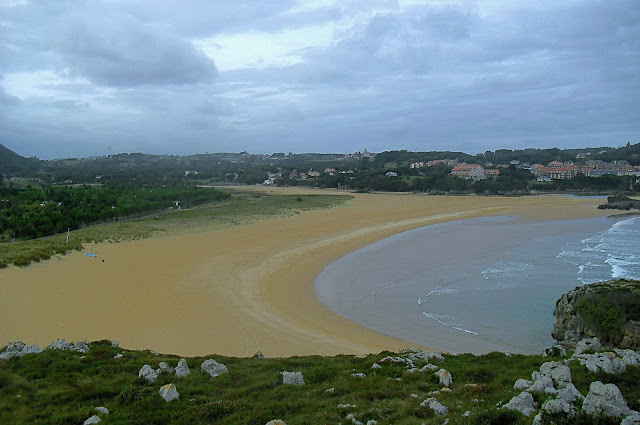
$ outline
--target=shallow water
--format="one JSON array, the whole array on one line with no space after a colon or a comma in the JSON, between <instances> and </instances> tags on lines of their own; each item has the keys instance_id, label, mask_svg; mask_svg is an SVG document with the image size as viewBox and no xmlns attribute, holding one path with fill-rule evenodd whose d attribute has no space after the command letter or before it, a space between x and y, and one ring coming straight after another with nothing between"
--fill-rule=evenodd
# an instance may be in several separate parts
<instances>
[{"instance_id":1,"label":"shallow water","mask_svg":"<svg viewBox=\"0 0 640 425\"><path fill-rule=\"evenodd\" d=\"M513 216L472 219L435 225L402 233L354 252L329 265L316 280L316 295L335 312L377 331L431 347L453 352L471 352L508 351L522 353L538 352L553 343L551 336L554 303L564 293L579 285L617 277L640 278L640 217L600 218L582 220L523 223Z\"/></svg>"}]
</instances>

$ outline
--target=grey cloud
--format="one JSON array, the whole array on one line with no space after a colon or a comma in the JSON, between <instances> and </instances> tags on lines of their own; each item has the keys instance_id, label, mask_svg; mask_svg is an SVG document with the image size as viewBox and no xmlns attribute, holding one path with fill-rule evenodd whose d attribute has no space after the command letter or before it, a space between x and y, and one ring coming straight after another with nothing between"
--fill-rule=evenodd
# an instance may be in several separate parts
<instances>
[{"instance_id":1,"label":"grey cloud","mask_svg":"<svg viewBox=\"0 0 640 425\"><path fill-rule=\"evenodd\" d=\"M345 39L324 48L310 48L297 52L305 61L291 66L221 72L216 79L214 64L190 46L187 37L246 31L278 31L350 16L361 2L342 2L338 6L289 14L291 3L268 4L264 2L184 3L157 2L151 8L142 0L116 3L112 11L101 3L86 3L84 8L33 3L40 8L22 21L15 16L4 17L26 31L9 31L10 37L0 41L0 73L12 69L42 69L42 64L55 66L59 73L86 77L96 84L57 85L61 100L86 97L98 99L87 108L81 103L57 103L43 98L11 103L0 110L0 124L5 137L33 147L29 154L59 156L60 145L72 153L105 154L108 145L115 151L144 151L162 153L189 153L226 150L258 152L289 151L339 151L403 149L445 149L477 152L504 147L511 148L621 144L640 138L640 10L636 0L571 2L502 7L499 14L485 16L470 8L417 6L403 11L393 6L350 31ZM111 86L104 96L96 85ZM83 146L87 139L95 143L93 150ZM10 96L0 90L0 104ZM34 28L26 27L33 17Z\"/></svg>"},{"instance_id":2,"label":"grey cloud","mask_svg":"<svg viewBox=\"0 0 640 425\"><path fill-rule=\"evenodd\" d=\"M1 87L0 88L0 105L16 105L20 103L20 99L19 98L8 93Z\"/></svg>"},{"instance_id":3,"label":"grey cloud","mask_svg":"<svg viewBox=\"0 0 640 425\"><path fill-rule=\"evenodd\" d=\"M60 72L85 77L100 85L129 87L145 84L188 84L214 81L218 72L213 61L183 38L139 21L136 17L122 13L106 4L93 5L62 2L59 8L52 9L45 4L36 2L25 6L10 8L5 14L5 18L19 26L3 44L3 51L6 55L1 63L7 69L20 69L21 65L28 69L53 67Z\"/></svg>"}]
</instances>

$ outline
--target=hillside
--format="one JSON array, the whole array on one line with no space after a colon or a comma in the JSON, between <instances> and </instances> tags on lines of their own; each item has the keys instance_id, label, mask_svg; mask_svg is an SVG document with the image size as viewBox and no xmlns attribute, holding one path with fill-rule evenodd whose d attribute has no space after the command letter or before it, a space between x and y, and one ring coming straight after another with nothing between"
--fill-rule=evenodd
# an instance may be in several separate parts
<instances>
[{"instance_id":1,"label":"hillside","mask_svg":"<svg viewBox=\"0 0 640 425\"><path fill-rule=\"evenodd\" d=\"M279 418L289 425L333 423L373 424L442 424L447 418L450 424L530 424L533 413L548 400L560 399L570 394L579 398L569 403L583 409L576 416L558 423L583 423L618 424L621 420L587 413L589 402L581 399L590 394L596 381L617 386L624 398L621 415L640 408L640 367L630 365L615 373L589 372L577 357L569 359L565 367L561 357L553 358L495 353L480 356L468 355L444 355L416 350L360 356L264 358L258 353L252 358L233 358L215 355L189 358L179 362L178 356L122 349L110 341L70 344L59 339L40 353L37 347L11 344L8 351L33 352L19 356L0 354L0 423L23 424L80 424L94 415L101 417L104 423L187 424L245 424L262 425ZM528 394L534 410L512 410L521 394ZM563 416L550 413L550 406L542 417L544 424ZM161 388L177 393L178 399L164 401ZM620 352L630 359L640 358L636 352ZM207 365L220 375L211 377ZM108 415L96 411L96 407L106 408ZM301 375L280 373L301 371ZM532 378L537 382L519 380Z\"/></svg>"},{"instance_id":2,"label":"hillside","mask_svg":"<svg viewBox=\"0 0 640 425\"><path fill-rule=\"evenodd\" d=\"M0 175L13 176L32 177L42 166L42 161L34 158L24 158L11 150L0 144Z\"/></svg>"}]
</instances>

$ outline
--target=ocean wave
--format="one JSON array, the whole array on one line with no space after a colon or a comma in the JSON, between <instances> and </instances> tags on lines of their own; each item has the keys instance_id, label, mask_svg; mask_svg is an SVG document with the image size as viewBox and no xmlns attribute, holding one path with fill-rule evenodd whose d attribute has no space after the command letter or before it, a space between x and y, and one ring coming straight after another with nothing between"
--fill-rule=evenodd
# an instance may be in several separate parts
<instances>
[{"instance_id":1,"label":"ocean wave","mask_svg":"<svg viewBox=\"0 0 640 425\"><path fill-rule=\"evenodd\" d=\"M533 268L533 265L525 263L510 261L502 261L495 264L481 273L488 281L493 275L502 275L500 274L512 275L513 273L524 272L529 270Z\"/></svg>"},{"instance_id":2,"label":"ocean wave","mask_svg":"<svg viewBox=\"0 0 640 425\"><path fill-rule=\"evenodd\" d=\"M463 323L454 317L449 315L443 314L432 313L422 312L424 316L436 321L441 324L450 328L477 336L480 335L479 333L472 331L463 327Z\"/></svg>"},{"instance_id":3,"label":"ocean wave","mask_svg":"<svg viewBox=\"0 0 640 425\"><path fill-rule=\"evenodd\" d=\"M615 223L608 229L597 233L590 237L582 240L578 243L571 243L564 246L556 258L561 259L577 267L577 280L584 284L592 283L612 278L640 279L640 261L637 255L640 250L640 217L633 217Z\"/></svg>"}]
</instances>

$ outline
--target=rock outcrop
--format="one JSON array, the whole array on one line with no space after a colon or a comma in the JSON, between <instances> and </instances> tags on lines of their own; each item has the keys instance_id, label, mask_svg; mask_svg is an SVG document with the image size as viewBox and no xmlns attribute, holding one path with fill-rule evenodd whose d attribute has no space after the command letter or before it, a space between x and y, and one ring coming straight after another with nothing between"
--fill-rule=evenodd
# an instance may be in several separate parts
<instances>
[{"instance_id":1,"label":"rock outcrop","mask_svg":"<svg viewBox=\"0 0 640 425\"><path fill-rule=\"evenodd\" d=\"M631 411L617 386L613 384L604 384L600 381L596 381L591 384L588 394L583 403L582 409L584 413L591 415L596 415L600 414L611 417L625 417L631 414Z\"/></svg>"},{"instance_id":2,"label":"rock outcrop","mask_svg":"<svg viewBox=\"0 0 640 425\"><path fill-rule=\"evenodd\" d=\"M628 309L628 305L640 303L640 282L620 280L592 284L579 287L565 294L557 301L554 313L554 323L552 335L555 339L564 345L573 347L584 339L596 337L607 345L614 345L620 348L635 348L640 346L640 318L634 317L626 317L626 321L613 333L609 332L601 327L601 321L595 320L590 320L578 311L581 301L590 299L605 300L600 306L615 308L620 307L623 311Z\"/></svg>"},{"instance_id":3,"label":"rock outcrop","mask_svg":"<svg viewBox=\"0 0 640 425\"><path fill-rule=\"evenodd\" d=\"M19 341L8 343L6 350L0 354L0 359L9 359L15 357L21 357L27 354L34 354L41 353L42 349L38 346L34 345L25 344Z\"/></svg>"}]
</instances>

